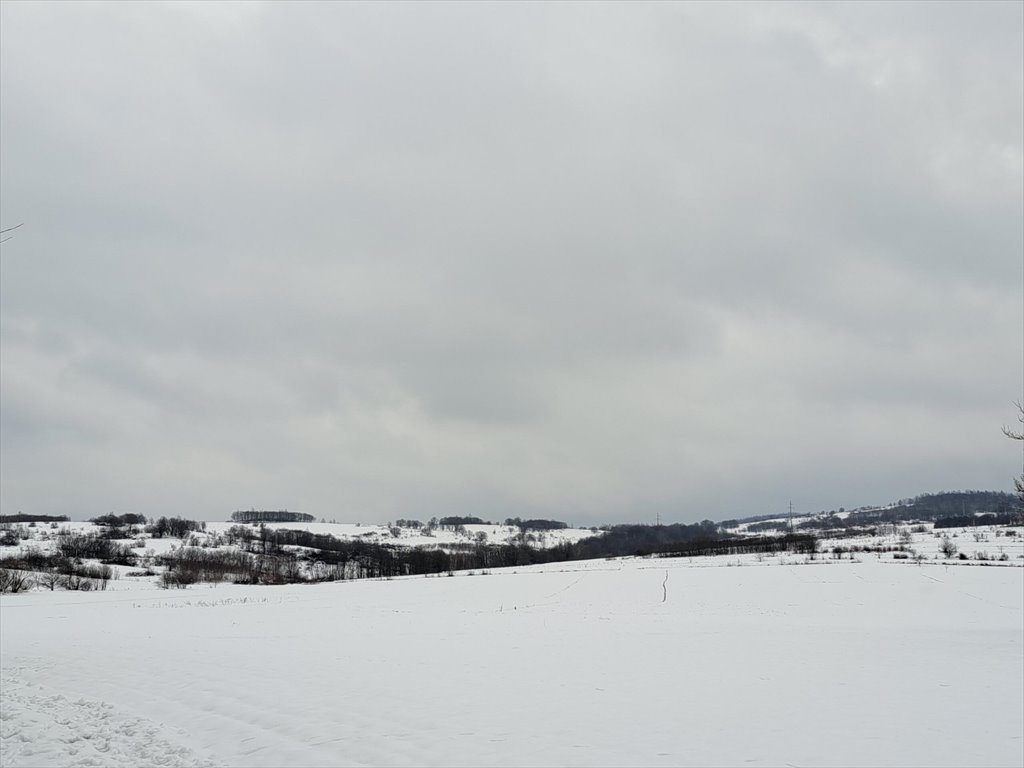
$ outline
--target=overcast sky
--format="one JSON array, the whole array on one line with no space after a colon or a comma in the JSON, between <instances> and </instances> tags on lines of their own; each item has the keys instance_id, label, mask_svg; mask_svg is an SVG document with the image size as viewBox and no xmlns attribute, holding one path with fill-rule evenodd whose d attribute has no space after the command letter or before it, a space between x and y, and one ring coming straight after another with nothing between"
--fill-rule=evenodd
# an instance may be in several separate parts
<instances>
[{"instance_id":1,"label":"overcast sky","mask_svg":"<svg viewBox=\"0 0 1024 768\"><path fill-rule=\"evenodd\" d=\"M488 519L543 516L581 523L713 520L772 512L833 510L947 489L1011 489L1022 453L1000 433L1022 395L1024 207L1024 3L583 4L0 3L0 219L4 228L25 222L1 248L0 503L2 510L90 517L113 511L222 520L236 508L291 509L352 523L470 513Z\"/></svg>"}]
</instances>

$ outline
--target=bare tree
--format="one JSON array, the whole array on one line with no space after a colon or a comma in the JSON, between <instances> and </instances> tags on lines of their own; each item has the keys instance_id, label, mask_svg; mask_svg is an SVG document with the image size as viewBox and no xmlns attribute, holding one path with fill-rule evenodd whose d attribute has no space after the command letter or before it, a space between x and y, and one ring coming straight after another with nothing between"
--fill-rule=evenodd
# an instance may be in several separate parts
<instances>
[{"instance_id":1,"label":"bare tree","mask_svg":"<svg viewBox=\"0 0 1024 768\"><path fill-rule=\"evenodd\" d=\"M17 229L22 226L23 226L24 222L15 225L15 226L3 229L0 229L0 243L5 242L13 238L13 235L3 237L4 235Z\"/></svg>"},{"instance_id":2,"label":"bare tree","mask_svg":"<svg viewBox=\"0 0 1024 768\"><path fill-rule=\"evenodd\" d=\"M1017 421L1022 425L1021 431L1017 431L1005 426L1003 428L1003 433L1008 437L1014 440L1020 441L1024 441L1024 402L1018 400L1015 404L1018 410ZM1024 509L1024 459L1022 459L1022 473L1020 477L1014 478L1014 483L1020 502L1020 507Z\"/></svg>"},{"instance_id":3,"label":"bare tree","mask_svg":"<svg viewBox=\"0 0 1024 768\"><path fill-rule=\"evenodd\" d=\"M14 570L0 569L0 593L6 592L15 593L31 589L34 583L30 576L25 572L18 570Z\"/></svg>"},{"instance_id":4,"label":"bare tree","mask_svg":"<svg viewBox=\"0 0 1024 768\"><path fill-rule=\"evenodd\" d=\"M64 577L58 569L54 568L44 572L42 575L37 578L37 583L42 587L48 588L50 591L54 591L55 587L61 584L64 578Z\"/></svg>"}]
</instances>

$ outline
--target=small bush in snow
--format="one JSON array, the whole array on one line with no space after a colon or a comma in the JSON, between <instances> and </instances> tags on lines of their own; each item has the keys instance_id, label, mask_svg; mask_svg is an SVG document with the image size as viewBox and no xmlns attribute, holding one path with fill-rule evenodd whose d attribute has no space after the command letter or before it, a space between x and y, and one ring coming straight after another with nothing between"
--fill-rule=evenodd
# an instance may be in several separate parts
<instances>
[{"instance_id":1,"label":"small bush in snow","mask_svg":"<svg viewBox=\"0 0 1024 768\"><path fill-rule=\"evenodd\" d=\"M184 588L193 583L195 583L195 579L191 573L168 570L162 573L158 583L160 587L165 589L176 588Z\"/></svg>"},{"instance_id":2,"label":"small bush in snow","mask_svg":"<svg viewBox=\"0 0 1024 768\"><path fill-rule=\"evenodd\" d=\"M958 549L956 545L948 536L944 536L940 548L940 552L948 559L952 557L957 553Z\"/></svg>"}]
</instances>

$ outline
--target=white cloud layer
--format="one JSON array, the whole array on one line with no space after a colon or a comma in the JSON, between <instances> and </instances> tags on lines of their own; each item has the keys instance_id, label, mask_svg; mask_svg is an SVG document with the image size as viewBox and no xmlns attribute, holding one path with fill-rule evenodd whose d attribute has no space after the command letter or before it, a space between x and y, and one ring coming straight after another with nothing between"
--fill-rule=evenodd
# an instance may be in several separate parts
<instances>
[{"instance_id":1,"label":"white cloud layer","mask_svg":"<svg viewBox=\"0 0 1024 768\"><path fill-rule=\"evenodd\" d=\"M549 516L579 522L718 519L797 507L811 512L949 488L1010 488L1020 457L1000 433L1022 389L1022 255L1024 251L1024 6L1018 3L632 4L4 3L0 7L0 221L26 224L3 248L0 278L0 502L4 509L87 517L115 510L221 519L235 508L287 508L354 522L450 514Z\"/></svg>"}]
</instances>

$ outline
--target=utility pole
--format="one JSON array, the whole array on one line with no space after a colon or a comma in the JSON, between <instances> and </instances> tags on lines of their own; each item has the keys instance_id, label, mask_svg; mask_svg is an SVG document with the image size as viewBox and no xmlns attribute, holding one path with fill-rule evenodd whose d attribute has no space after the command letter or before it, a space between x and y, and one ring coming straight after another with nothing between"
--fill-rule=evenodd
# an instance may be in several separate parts
<instances>
[{"instance_id":1,"label":"utility pole","mask_svg":"<svg viewBox=\"0 0 1024 768\"><path fill-rule=\"evenodd\" d=\"M791 500L789 503L789 531L791 535L793 532L793 504Z\"/></svg>"}]
</instances>

